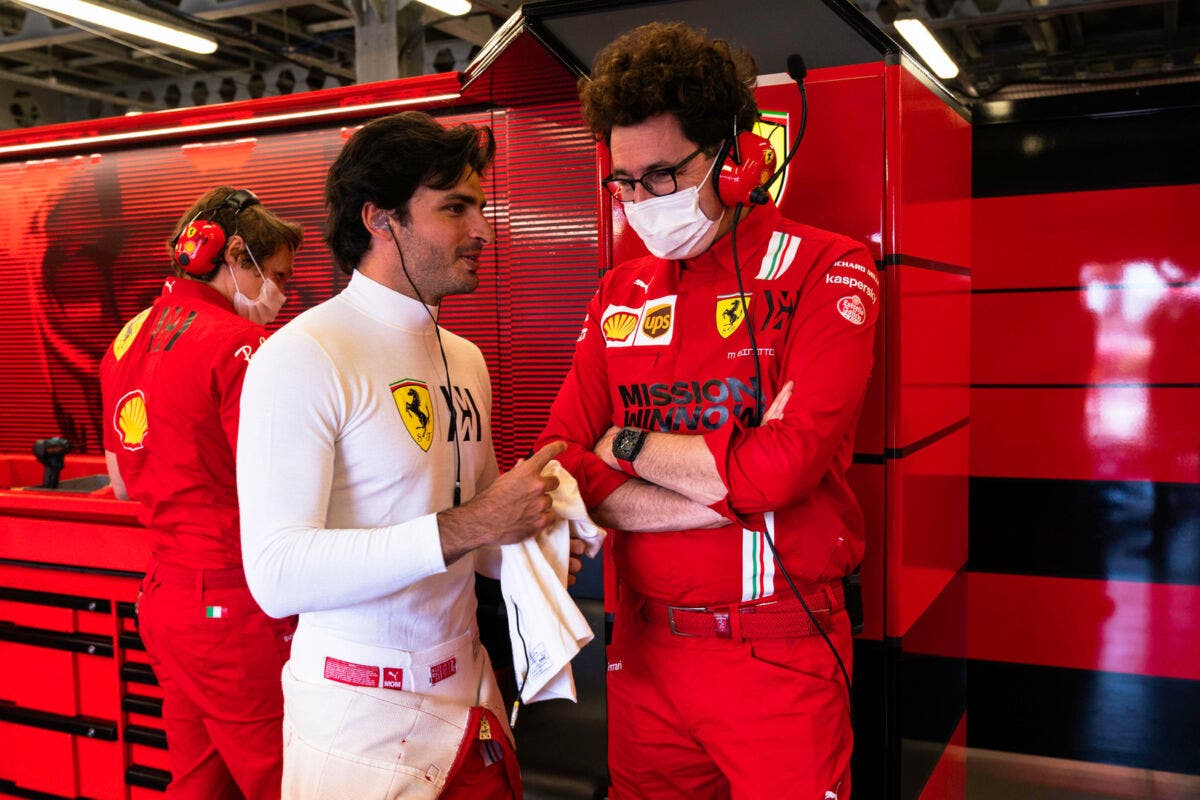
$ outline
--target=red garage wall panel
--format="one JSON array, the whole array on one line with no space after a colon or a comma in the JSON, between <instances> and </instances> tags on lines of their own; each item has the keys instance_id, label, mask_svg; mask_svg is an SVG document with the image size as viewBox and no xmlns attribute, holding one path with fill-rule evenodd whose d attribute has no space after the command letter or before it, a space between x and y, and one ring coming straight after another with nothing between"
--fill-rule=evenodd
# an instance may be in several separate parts
<instances>
[{"instance_id":1,"label":"red garage wall panel","mask_svg":"<svg viewBox=\"0 0 1200 800\"><path fill-rule=\"evenodd\" d=\"M1196 546L1200 496L1200 258L1193 222L1200 207L1200 169L1194 144L1200 133L1200 108L1183 96L1174 108L1149 108L1136 97L1137 112L1080 116L1066 103L1018 107L1011 121L976 128L975 277L972 300L970 612L970 744L978 747L1200 775L1200 755L1188 736L1161 736L1160 731L1189 729L1200 698L1200 561ZM1095 100L1111 112L1132 99L1115 93Z\"/></svg>"}]
</instances>

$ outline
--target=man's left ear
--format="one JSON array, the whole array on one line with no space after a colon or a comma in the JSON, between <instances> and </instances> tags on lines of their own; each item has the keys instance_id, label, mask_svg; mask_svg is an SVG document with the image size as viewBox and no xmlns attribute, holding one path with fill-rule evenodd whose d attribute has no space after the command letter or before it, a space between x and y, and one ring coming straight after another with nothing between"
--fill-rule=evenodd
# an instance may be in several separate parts
<instances>
[{"instance_id":1,"label":"man's left ear","mask_svg":"<svg viewBox=\"0 0 1200 800\"><path fill-rule=\"evenodd\" d=\"M244 260L245 252L245 242L241 236L235 234L229 238L226 244L224 255L225 264L231 267L241 267Z\"/></svg>"}]
</instances>

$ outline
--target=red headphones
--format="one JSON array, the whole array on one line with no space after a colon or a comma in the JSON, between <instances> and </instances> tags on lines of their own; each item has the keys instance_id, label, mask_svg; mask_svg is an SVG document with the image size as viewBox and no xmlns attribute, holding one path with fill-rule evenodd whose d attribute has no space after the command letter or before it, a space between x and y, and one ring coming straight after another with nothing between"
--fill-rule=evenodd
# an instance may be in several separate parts
<instances>
[{"instance_id":1,"label":"red headphones","mask_svg":"<svg viewBox=\"0 0 1200 800\"><path fill-rule=\"evenodd\" d=\"M173 251L175 260L190 275L205 275L220 265L228 239L233 233L225 228L215 217L223 208L233 208L234 220L245 209L260 202L254 194L247 190L235 190L217 205L207 211L203 211L187 224L174 241Z\"/></svg>"},{"instance_id":2,"label":"red headphones","mask_svg":"<svg viewBox=\"0 0 1200 800\"><path fill-rule=\"evenodd\" d=\"M716 158L718 166L712 174L713 184L722 203L726 206L761 204L766 202L767 196L765 192L754 193L756 189L768 183L775 170L776 155L768 140L750 131L744 131L724 143Z\"/></svg>"}]
</instances>

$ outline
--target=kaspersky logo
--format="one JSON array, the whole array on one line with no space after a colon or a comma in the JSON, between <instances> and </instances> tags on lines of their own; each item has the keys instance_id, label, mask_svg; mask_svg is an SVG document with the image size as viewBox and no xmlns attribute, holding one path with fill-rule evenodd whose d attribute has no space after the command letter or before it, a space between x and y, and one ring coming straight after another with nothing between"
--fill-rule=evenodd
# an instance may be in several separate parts
<instances>
[{"instance_id":1,"label":"kaspersky logo","mask_svg":"<svg viewBox=\"0 0 1200 800\"><path fill-rule=\"evenodd\" d=\"M148 433L148 414L144 395L141 390L133 390L122 397L118 402L114 411L113 424L124 448L130 451L137 451L143 448L143 443Z\"/></svg>"},{"instance_id":2,"label":"kaspersky logo","mask_svg":"<svg viewBox=\"0 0 1200 800\"><path fill-rule=\"evenodd\" d=\"M405 427L414 441L422 450L427 452L432 443L434 435L434 425L433 408L427 383L412 379L405 379L391 383L389 387Z\"/></svg>"}]
</instances>

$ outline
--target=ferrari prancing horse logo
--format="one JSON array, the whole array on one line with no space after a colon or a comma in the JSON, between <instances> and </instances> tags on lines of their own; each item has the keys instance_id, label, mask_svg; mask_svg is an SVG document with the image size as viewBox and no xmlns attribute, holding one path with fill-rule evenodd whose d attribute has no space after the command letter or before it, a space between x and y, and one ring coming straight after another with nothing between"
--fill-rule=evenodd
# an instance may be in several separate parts
<instances>
[{"instance_id":1,"label":"ferrari prancing horse logo","mask_svg":"<svg viewBox=\"0 0 1200 800\"><path fill-rule=\"evenodd\" d=\"M390 390L405 426L415 442L422 450L427 452L433 440L434 434L433 408L427 384L413 379L404 379L390 384Z\"/></svg>"},{"instance_id":2,"label":"ferrari prancing horse logo","mask_svg":"<svg viewBox=\"0 0 1200 800\"><path fill-rule=\"evenodd\" d=\"M748 305L751 299L749 294L744 296L739 293L734 294L718 296L716 306L716 325L718 333L724 338L729 338L742 324L745 319Z\"/></svg>"}]
</instances>

